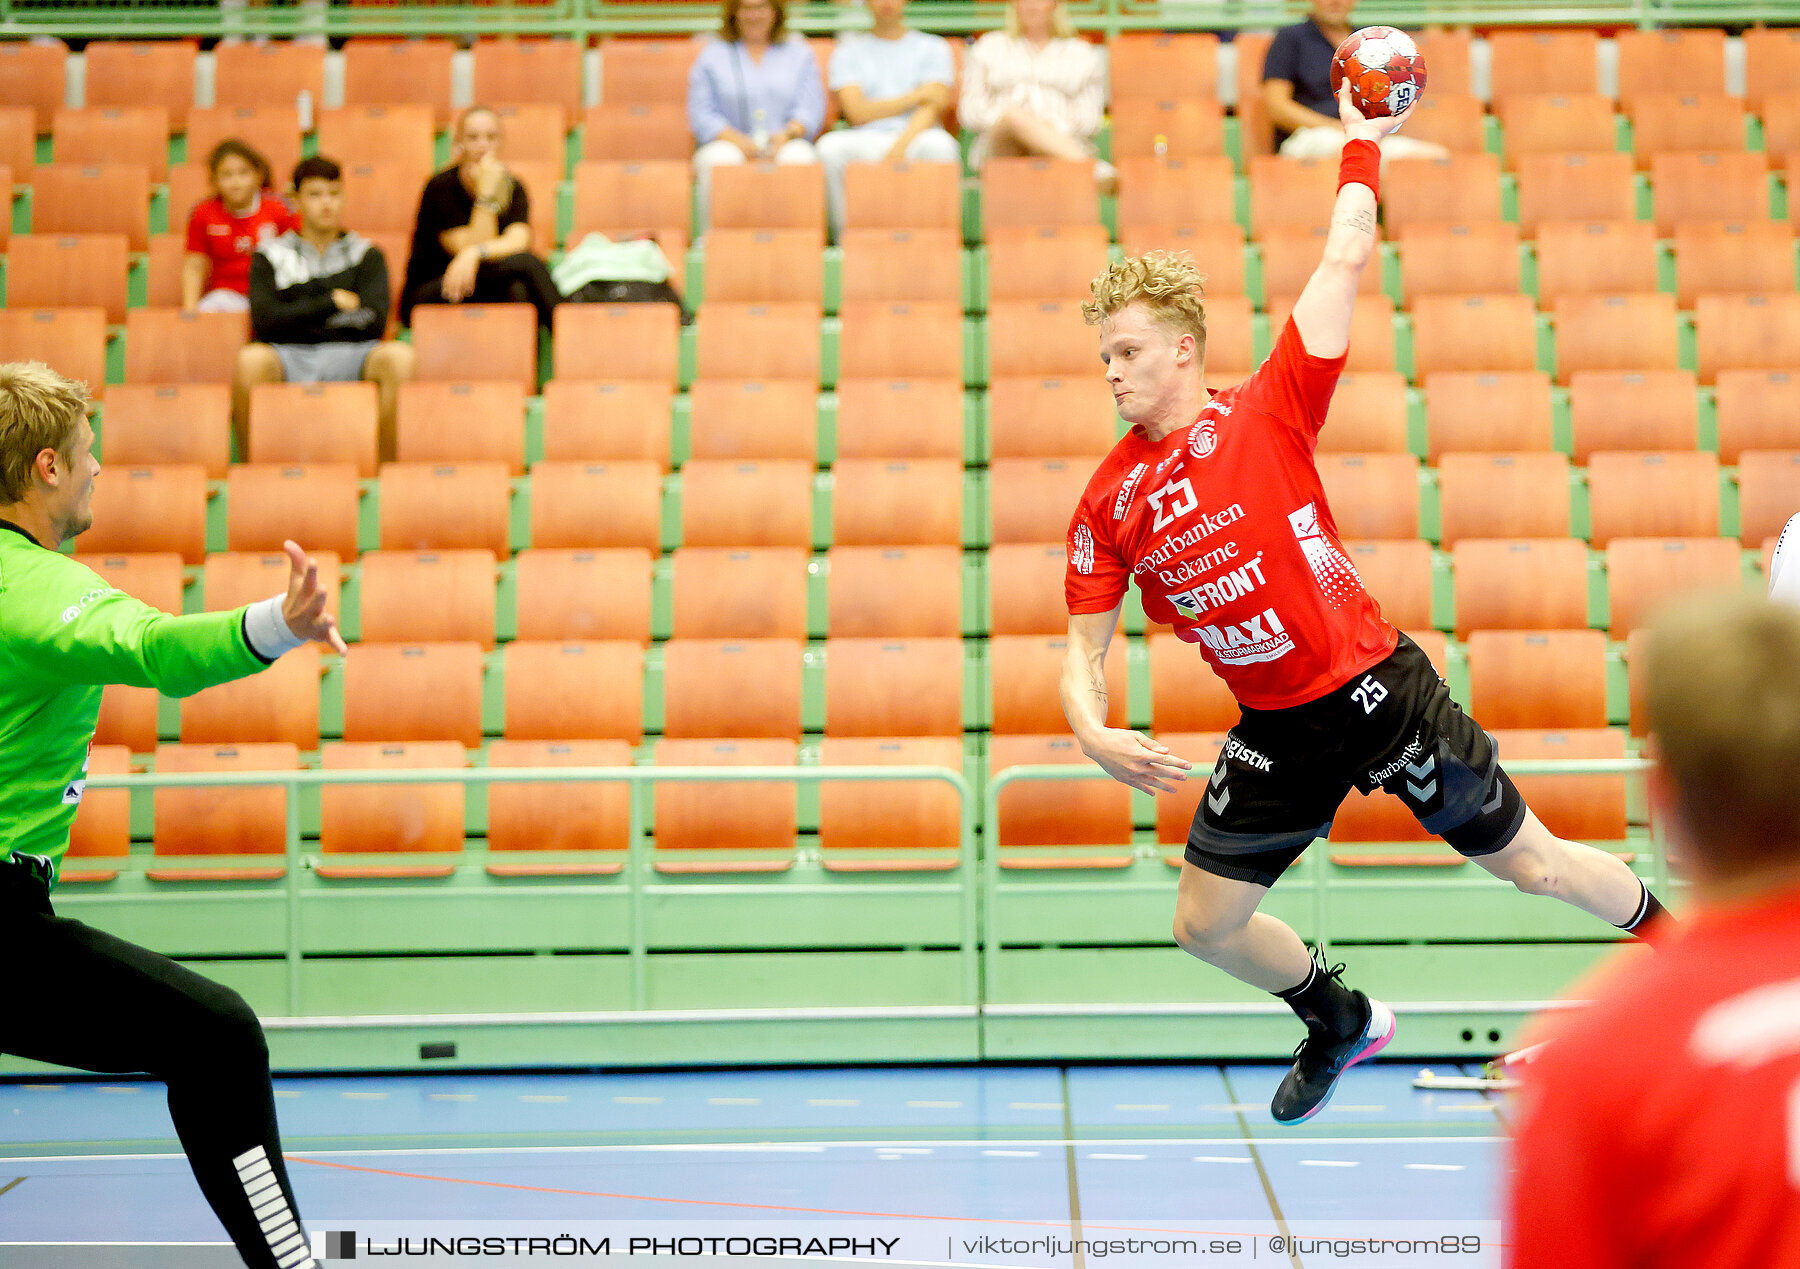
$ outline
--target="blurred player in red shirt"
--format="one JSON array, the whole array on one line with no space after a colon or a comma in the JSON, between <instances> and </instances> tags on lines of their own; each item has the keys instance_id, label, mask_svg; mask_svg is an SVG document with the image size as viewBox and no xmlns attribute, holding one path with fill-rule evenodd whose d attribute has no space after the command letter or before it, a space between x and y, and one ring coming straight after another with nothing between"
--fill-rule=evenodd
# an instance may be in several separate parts
<instances>
[{"instance_id":1,"label":"blurred player in red shirt","mask_svg":"<svg viewBox=\"0 0 1800 1269\"><path fill-rule=\"evenodd\" d=\"M300 227L300 215L275 192L268 162L255 150L240 140L226 139L215 146L207 161L215 196L195 205L190 214L186 238L182 307L190 311L247 311L251 259L260 246Z\"/></svg>"},{"instance_id":2,"label":"blurred player in red shirt","mask_svg":"<svg viewBox=\"0 0 1800 1269\"><path fill-rule=\"evenodd\" d=\"M1648 697L1652 745L1651 801L1672 861L1692 883L1696 906L1680 928L1658 935L1656 957L1617 957L1574 994L1594 999L1590 1007L1549 1020L1543 1045L1524 1072L1508 1217L1511 1269L1763 1269L1800 1265L1800 618L1787 606L1746 593L1698 598L1665 615L1650 634Z\"/></svg>"},{"instance_id":3,"label":"blurred player in red shirt","mask_svg":"<svg viewBox=\"0 0 1800 1269\"><path fill-rule=\"evenodd\" d=\"M1628 931L1654 918L1662 908L1624 862L1608 853L1557 838L1530 812L1500 766L1493 739L1459 708L1424 653L1383 618L1344 550L1313 459L1317 438L1345 360L1359 275L1374 252L1380 139L1406 116L1365 120L1344 97L1339 105L1347 137L1324 255L1262 368L1236 388L1206 389L1202 279L1190 258L1154 253L1120 262L1096 280L1084 314L1100 328L1100 350L1119 412L1133 426L1092 477L1069 528L1066 597L1071 620L1061 691L1065 713L1085 753L1116 779L1148 793L1172 790L1192 765L1138 732L1109 728L1103 664L1129 583L1136 579L1149 618L1171 626L1229 685L1241 708L1190 830L1178 895L1174 937L1187 952L1287 1002L1307 1025L1307 1034L1270 1107L1279 1123L1300 1123L1323 1108L1344 1068L1376 1054L1394 1034L1392 1011L1338 981L1342 968L1317 964L1292 928L1257 909L1271 885L1329 824L1348 791L1383 789L1401 799L1426 829L1525 893L1556 896Z\"/></svg>"}]
</instances>

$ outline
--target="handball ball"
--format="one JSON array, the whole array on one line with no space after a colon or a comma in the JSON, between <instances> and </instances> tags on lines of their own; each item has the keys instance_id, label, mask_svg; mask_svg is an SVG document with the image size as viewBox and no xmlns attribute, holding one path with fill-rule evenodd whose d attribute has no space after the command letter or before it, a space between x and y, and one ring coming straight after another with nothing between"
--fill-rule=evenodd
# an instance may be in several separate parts
<instances>
[{"instance_id":1,"label":"handball ball","mask_svg":"<svg viewBox=\"0 0 1800 1269\"><path fill-rule=\"evenodd\" d=\"M1337 48L1332 62L1331 83L1334 96L1347 78L1351 86L1351 102L1365 118L1398 115L1416 102L1426 85L1426 67L1414 41L1405 33L1389 26L1370 26L1353 32Z\"/></svg>"}]
</instances>

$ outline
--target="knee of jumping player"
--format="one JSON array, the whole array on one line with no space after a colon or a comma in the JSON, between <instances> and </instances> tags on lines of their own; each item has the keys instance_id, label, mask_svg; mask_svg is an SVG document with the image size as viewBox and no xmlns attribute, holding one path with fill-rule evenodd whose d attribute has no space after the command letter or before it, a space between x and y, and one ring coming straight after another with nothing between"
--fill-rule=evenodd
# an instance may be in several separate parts
<instances>
[{"instance_id":1,"label":"knee of jumping player","mask_svg":"<svg viewBox=\"0 0 1800 1269\"><path fill-rule=\"evenodd\" d=\"M1204 961L1212 961L1217 954L1233 943L1245 928L1248 918L1245 914L1223 909L1209 909L1201 905L1178 904L1173 927L1174 940L1185 952Z\"/></svg>"},{"instance_id":2,"label":"knee of jumping player","mask_svg":"<svg viewBox=\"0 0 1800 1269\"><path fill-rule=\"evenodd\" d=\"M1492 871L1511 883L1523 894L1554 897L1560 894L1562 871L1558 852L1541 844L1516 841L1496 857Z\"/></svg>"},{"instance_id":3,"label":"knee of jumping player","mask_svg":"<svg viewBox=\"0 0 1800 1269\"><path fill-rule=\"evenodd\" d=\"M234 990L215 984L200 1002L200 1016L191 1033L192 1048L207 1064L236 1069L248 1064L266 1067L269 1057L267 1042L261 1023L251 1006Z\"/></svg>"}]
</instances>

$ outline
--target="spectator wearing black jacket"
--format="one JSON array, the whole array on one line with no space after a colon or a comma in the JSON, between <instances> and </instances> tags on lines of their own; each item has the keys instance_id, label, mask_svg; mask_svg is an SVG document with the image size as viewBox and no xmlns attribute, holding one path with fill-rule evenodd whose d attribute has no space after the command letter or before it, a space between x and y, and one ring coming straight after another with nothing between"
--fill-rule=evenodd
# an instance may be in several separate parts
<instances>
[{"instance_id":1,"label":"spectator wearing black jacket","mask_svg":"<svg viewBox=\"0 0 1800 1269\"><path fill-rule=\"evenodd\" d=\"M240 455L250 456L247 443L250 394L256 384L370 381L377 386L380 424L380 453L383 461L394 458L394 418L399 386L414 374L414 352L408 344L382 340L391 308L388 267L380 248L342 226L344 200L339 164L316 155L302 160L294 169L293 184L302 226L262 245L251 260L249 296L253 342L239 352L234 379L234 420Z\"/></svg>"}]
</instances>

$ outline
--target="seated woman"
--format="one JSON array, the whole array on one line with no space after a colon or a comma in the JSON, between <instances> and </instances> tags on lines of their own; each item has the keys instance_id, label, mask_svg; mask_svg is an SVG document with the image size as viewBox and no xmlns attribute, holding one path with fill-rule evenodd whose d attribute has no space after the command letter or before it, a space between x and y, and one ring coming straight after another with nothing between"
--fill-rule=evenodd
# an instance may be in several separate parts
<instances>
[{"instance_id":1,"label":"seated woman","mask_svg":"<svg viewBox=\"0 0 1800 1269\"><path fill-rule=\"evenodd\" d=\"M987 157L1044 156L1082 160L1096 158L1094 138L1101 126L1105 100L1105 68L1102 50L1078 38L1060 0L1012 0L1007 11L1005 30L986 33L973 46L966 61L959 115L964 127L979 134L970 154L971 165L978 168ZM1095 161L1095 175L1104 192L1112 192L1117 180L1111 164Z\"/></svg>"},{"instance_id":2,"label":"seated woman","mask_svg":"<svg viewBox=\"0 0 1800 1269\"><path fill-rule=\"evenodd\" d=\"M786 0L725 0L719 38L705 45L689 71L687 117L698 147L694 157L701 223L706 224L709 203L711 166L759 160L788 164L816 163L819 159L810 141L822 128L825 110L824 89L816 58L804 37L786 31Z\"/></svg>"},{"instance_id":3,"label":"seated woman","mask_svg":"<svg viewBox=\"0 0 1800 1269\"><path fill-rule=\"evenodd\" d=\"M259 246L301 226L297 212L275 192L268 161L243 141L228 138L214 147L207 161L215 196L194 206L188 221L182 283L182 308L187 311L247 311L251 260Z\"/></svg>"}]
</instances>

